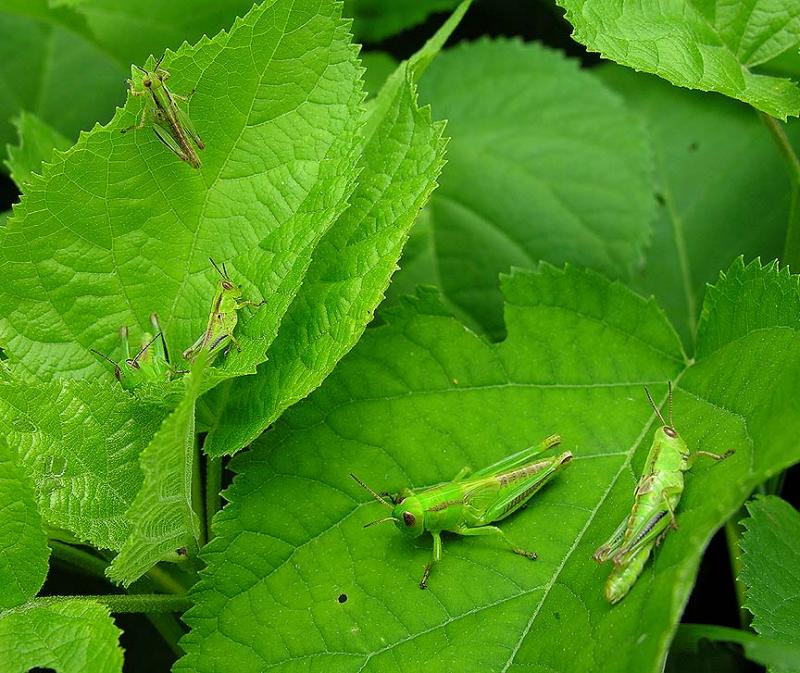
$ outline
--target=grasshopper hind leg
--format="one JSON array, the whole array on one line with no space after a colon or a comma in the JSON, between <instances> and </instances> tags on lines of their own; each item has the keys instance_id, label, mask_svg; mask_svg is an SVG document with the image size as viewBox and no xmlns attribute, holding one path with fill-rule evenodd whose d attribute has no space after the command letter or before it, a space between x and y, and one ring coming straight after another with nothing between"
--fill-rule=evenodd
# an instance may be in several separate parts
<instances>
[{"instance_id":1,"label":"grasshopper hind leg","mask_svg":"<svg viewBox=\"0 0 800 673\"><path fill-rule=\"evenodd\" d=\"M488 525L472 528L462 528L457 533L464 536L480 536L493 535L500 536L513 552L517 554L533 560L537 560L537 553L522 549L513 544L502 530L495 526Z\"/></svg>"}]
</instances>

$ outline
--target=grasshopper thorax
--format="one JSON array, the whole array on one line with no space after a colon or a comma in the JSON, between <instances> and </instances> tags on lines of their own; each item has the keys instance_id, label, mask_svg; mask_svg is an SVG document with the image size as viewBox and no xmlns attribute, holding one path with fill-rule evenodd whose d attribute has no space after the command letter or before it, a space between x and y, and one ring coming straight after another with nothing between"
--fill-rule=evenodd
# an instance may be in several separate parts
<instances>
[{"instance_id":1,"label":"grasshopper thorax","mask_svg":"<svg viewBox=\"0 0 800 673\"><path fill-rule=\"evenodd\" d=\"M421 536L425 531L424 519L425 511L423 505L416 496L410 496L400 501L393 509L392 514L396 527L402 532L410 537L415 538Z\"/></svg>"}]
</instances>

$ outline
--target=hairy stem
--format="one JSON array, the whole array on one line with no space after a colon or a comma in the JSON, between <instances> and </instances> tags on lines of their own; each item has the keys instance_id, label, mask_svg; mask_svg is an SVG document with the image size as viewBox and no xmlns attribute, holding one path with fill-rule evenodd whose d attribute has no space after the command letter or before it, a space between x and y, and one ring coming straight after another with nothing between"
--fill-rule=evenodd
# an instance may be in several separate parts
<instances>
[{"instance_id":1,"label":"hairy stem","mask_svg":"<svg viewBox=\"0 0 800 673\"><path fill-rule=\"evenodd\" d=\"M113 613L157 613L182 612L191 607L192 601L186 597L160 594L111 594L105 595L48 596L35 599L36 603L42 605L49 605L71 600L90 600L104 605Z\"/></svg>"},{"instance_id":2,"label":"hairy stem","mask_svg":"<svg viewBox=\"0 0 800 673\"><path fill-rule=\"evenodd\" d=\"M222 486L222 459L208 456L206 460L205 508L206 520L206 535L208 542L213 538L212 525L212 521L213 517L220 508L221 503L220 498L220 493Z\"/></svg>"},{"instance_id":3,"label":"hairy stem","mask_svg":"<svg viewBox=\"0 0 800 673\"><path fill-rule=\"evenodd\" d=\"M108 564L104 559L100 558L89 552L74 546L53 540L47 541L51 549L51 553L52 557L87 575L106 580L105 570Z\"/></svg>"},{"instance_id":4,"label":"hairy stem","mask_svg":"<svg viewBox=\"0 0 800 673\"><path fill-rule=\"evenodd\" d=\"M785 131L783 124L774 118L763 113L758 113L770 132L787 165L791 183L791 204L783 257L783 262L796 271L800 269L800 159L794 149Z\"/></svg>"}]
</instances>

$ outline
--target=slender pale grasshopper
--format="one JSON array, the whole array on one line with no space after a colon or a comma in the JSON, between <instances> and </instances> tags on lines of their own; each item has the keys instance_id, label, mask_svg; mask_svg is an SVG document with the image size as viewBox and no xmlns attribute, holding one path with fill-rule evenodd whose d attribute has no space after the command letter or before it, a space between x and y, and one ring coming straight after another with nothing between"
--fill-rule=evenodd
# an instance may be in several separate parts
<instances>
[{"instance_id":1,"label":"slender pale grasshopper","mask_svg":"<svg viewBox=\"0 0 800 673\"><path fill-rule=\"evenodd\" d=\"M399 530L411 538L416 538L429 531L433 538L433 555L425 569L419 585L421 589L426 588L431 569L442 557L441 532L446 531L465 536L497 535L517 554L535 560L536 554L515 546L501 529L490 524L505 518L526 505L529 499L572 459L572 454L567 451L555 457L532 460L535 456L559 444L560 436L552 435L537 446L522 450L470 475L470 468L464 468L451 482L428 488L416 493L406 489L389 502L354 475L350 476L377 500L391 510L390 516L368 523L365 527L388 521L394 522Z\"/></svg>"},{"instance_id":2,"label":"slender pale grasshopper","mask_svg":"<svg viewBox=\"0 0 800 673\"><path fill-rule=\"evenodd\" d=\"M652 551L663 540L670 527L678 529L675 513L684 488L683 472L690 470L698 456L705 456L721 461L732 454L732 449L721 455L705 451L691 452L674 427L672 415L672 387L670 382L668 395L669 423L665 421L646 387L646 395L662 425L656 432L641 476L634 491L634 503L630 514L625 518L607 541L594 553L594 559L600 563L611 559L613 567L605 586L605 597L612 605L623 599L635 583Z\"/></svg>"},{"instance_id":3,"label":"slender pale grasshopper","mask_svg":"<svg viewBox=\"0 0 800 673\"><path fill-rule=\"evenodd\" d=\"M183 352L183 357L190 361L194 360L201 351L207 351L211 359L224 348L232 346L240 351L240 347L233 333L238 321L238 310L247 306L257 307L263 305L266 301L256 302L242 299L242 289L230 279L224 263L221 268L210 258L211 264L220 276L219 285L212 302L212 307L206 329L193 345Z\"/></svg>"},{"instance_id":4,"label":"slender pale grasshopper","mask_svg":"<svg viewBox=\"0 0 800 673\"><path fill-rule=\"evenodd\" d=\"M205 145L195 130L188 116L179 106L176 101L186 102L194 92L187 97L181 96L170 91L166 84L170 76L168 71L160 67L163 56L155 64L153 70L147 70L138 66L133 66L138 72L128 82L131 96L146 96L146 103L143 108L139 122L121 132L143 128L148 114L152 114L154 119L153 130L158 139L180 158L195 168L201 167L201 162L190 140L200 149L204 149Z\"/></svg>"},{"instance_id":5,"label":"slender pale grasshopper","mask_svg":"<svg viewBox=\"0 0 800 673\"><path fill-rule=\"evenodd\" d=\"M123 349L123 359L118 363L99 351L92 349L90 350L113 365L115 377L126 390L132 390L144 383L152 383L168 381L176 372L169 362L167 347L159 322L157 314L153 313L150 318L155 335L145 332L142 336L140 348L136 354L132 357L128 334L128 329L125 325L120 329L120 333Z\"/></svg>"}]
</instances>

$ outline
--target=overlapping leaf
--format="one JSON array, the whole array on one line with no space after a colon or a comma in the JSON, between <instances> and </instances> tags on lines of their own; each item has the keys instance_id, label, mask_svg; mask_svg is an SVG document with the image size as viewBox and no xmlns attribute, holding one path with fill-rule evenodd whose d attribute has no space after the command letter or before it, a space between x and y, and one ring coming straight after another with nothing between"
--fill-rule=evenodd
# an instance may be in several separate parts
<instances>
[{"instance_id":1,"label":"overlapping leaf","mask_svg":"<svg viewBox=\"0 0 800 673\"><path fill-rule=\"evenodd\" d=\"M200 524L193 500L192 480L196 479L195 462L199 460L195 432L195 404L203 389L203 378L208 361L206 354L202 353L188 376L185 393L176 407L163 423L139 457L143 475L143 483L126 514L131 532L106 572L110 578L127 586L140 577L159 561L167 559L176 560L187 553L195 554L200 544L201 535Z\"/></svg>"},{"instance_id":2,"label":"overlapping leaf","mask_svg":"<svg viewBox=\"0 0 800 673\"><path fill-rule=\"evenodd\" d=\"M749 258L773 259L781 255L790 208L790 186L783 160L765 125L746 107L717 96L678 89L658 79L615 66L606 66L595 71L603 82L622 95L630 106L644 117L655 160L658 205L653 238L645 253L647 262L633 276L633 286L644 294L654 294L687 344L693 344L706 284L714 281L720 269L728 267L733 259L742 254ZM800 123L791 123L786 127L790 138L800 147Z\"/></svg>"},{"instance_id":3,"label":"overlapping leaf","mask_svg":"<svg viewBox=\"0 0 800 673\"><path fill-rule=\"evenodd\" d=\"M215 522L217 536L204 554L210 568L193 594L197 604L187 618L193 629L180 671L213 671L224 664L242 670L408 671L439 670L659 671L672 634L689 593L702 551L716 528L738 507L757 482L800 459L796 438L799 429L800 324L775 326L744 292L734 311L749 328L742 332L721 313L710 309L721 335L696 362L686 360L674 331L655 304L591 273L542 267L535 273L518 272L504 281L508 338L494 347L466 330L427 294L390 315L387 325L370 331L317 392L287 413L253 450L233 462L238 475L228 495L231 502ZM414 545L389 526L362 529L381 509L347 477L353 471L380 491L425 486L450 478L464 465L485 465L556 431L575 455L574 463L523 511L502 524L508 535L540 553L533 565L489 541L446 538L444 556L423 593L415 585L431 550L427 538ZM668 378L676 382L674 421L691 448L718 451L731 447L737 453L722 464L698 463L687 479L678 514L680 529L669 534L628 597L611 608L601 595L608 568L596 565L590 556L630 508L633 488L649 447L654 418L641 387L646 383L663 402ZM793 297L779 271L753 263L740 273L763 288L759 301L769 301L788 313ZM724 296L732 271L716 288Z\"/></svg>"},{"instance_id":4,"label":"overlapping leaf","mask_svg":"<svg viewBox=\"0 0 800 673\"><path fill-rule=\"evenodd\" d=\"M368 42L378 41L402 31L424 21L429 14L446 11L454 8L459 4L459 0L405 0L401 3L390 0L345 0L345 14L355 18L354 29L357 37Z\"/></svg>"},{"instance_id":5,"label":"overlapping leaf","mask_svg":"<svg viewBox=\"0 0 800 673\"><path fill-rule=\"evenodd\" d=\"M763 637L794 647L796 653L800 652L800 580L796 572L800 564L800 514L788 503L777 497L772 496L757 499L747 504L751 517L744 520L746 531L741 540L742 553L740 578L747 588L745 605L753 614L753 627ZM772 669L788 673L800 665L800 660L795 659L795 667L782 666Z\"/></svg>"},{"instance_id":6,"label":"overlapping leaf","mask_svg":"<svg viewBox=\"0 0 800 673\"><path fill-rule=\"evenodd\" d=\"M76 599L47 604L32 602L0 615L0 659L3 673L25 673L34 668L50 669L62 673L122 673L123 653L118 643L120 632L109 615L108 609L90 601Z\"/></svg>"},{"instance_id":7,"label":"overlapping leaf","mask_svg":"<svg viewBox=\"0 0 800 673\"><path fill-rule=\"evenodd\" d=\"M28 113L22 113L15 120L18 136L18 140L16 145L8 147L8 157L6 164L12 178L21 190L24 183L28 182L32 173L41 173L41 165L52 157L54 150L65 150L71 145L70 141L34 114Z\"/></svg>"},{"instance_id":8,"label":"overlapping leaf","mask_svg":"<svg viewBox=\"0 0 800 673\"><path fill-rule=\"evenodd\" d=\"M496 276L513 266L530 266L543 259L558 264L567 261L625 278L642 259L655 206L652 191L652 163L641 121L594 76L579 69L577 63L539 45L499 40L460 45L444 53L421 79L420 96L448 121L448 162L441 177L441 185L432 198L430 227L434 277L413 279L439 285L449 303L474 324L496 337L502 332L502 301ZM415 263L409 254L400 266Z\"/></svg>"},{"instance_id":9,"label":"overlapping leaf","mask_svg":"<svg viewBox=\"0 0 800 673\"><path fill-rule=\"evenodd\" d=\"M3 589L0 599L0 610L15 607L27 601L38 593L46 577L49 552L37 507L30 478L21 468L15 452L9 447L4 437L0 437L0 585Z\"/></svg>"},{"instance_id":10,"label":"overlapping leaf","mask_svg":"<svg viewBox=\"0 0 800 673\"><path fill-rule=\"evenodd\" d=\"M319 244L303 285L290 309L256 376L243 378L216 395L217 418L204 447L212 455L234 452L252 441L290 405L302 398L322 382L339 359L355 344L379 303L393 273L414 219L433 189L443 162L445 142L442 137L442 124L432 122L429 108L419 108L416 102L416 82L470 5L464 2L424 48L397 69L373 101L366 124L366 142L361 163L362 171L349 207Z\"/></svg>"},{"instance_id":11,"label":"overlapping leaf","mask_svg":"<svg viewBox=\"0 0 800 673\"><path fill-rule=\"evenodd\" d=\"M188 111L206 144L201 170L192 169L161 145L148 127L124 136L119 131L132 123L143 101L131 99L108 126L96 128L46 168L42 178L34 180L1 235L0 339L9 357L36 374L94 378L104 370L89 348L113 355L120 324L129 324L136 339L137 325L147 325L150 312L158 312L173 356L191 344L205 326L217 277L207 258L227 263L229 273L250 299L267 299L267 304L244 317L238 330L243 352L233 352L223 361L224 377L249 372L262 360L285 311L301 283L316 243L345 207L357 173L361 88L356 53L335 2L318 0L280 1L257 6L229 32L168 55L163 65L171 71L173 91L184 93L197 88Z\"/></svg>"},{"instance_id":12,"label":"overlapping leaf","mask_svg":"<svg viewBox=\"0 0 800 673\"><path fill-rule=\"evenodd\" d=\"M114 383L56 379L48 383L39 383L7 374L0 376L0 416L3 420L3 433L8 443L16 448L20 465L34 480L36 501L45 523L52 528L67 530L81 540L89 541L98 548L119 549L127 537L129 526L126 513L143 481L137 458L157 429L165 411L159 406L140 403Z\"/></svg>"},{"instance_id":13,"label":"overlapping leaf","mask_svg":"<svg viewBox=\"0 0 800 673\"><path fill-rule=\"evenodd\" d=\"M758 109L782 119L800 114L800 87L789 79L757 74L753 68L800 44L800 5L790 0L752 0L748 2L681 0L646 0L636 3L625 0L556 0L566 11L566 19L574 26L573 38L605 57L632 68L656 74L677 85L707 91L716 91L748 103Z\"/></svg>"}]
</instances>

